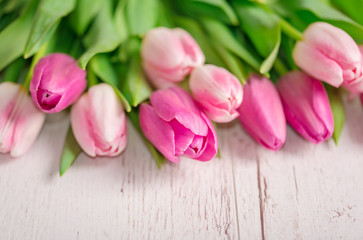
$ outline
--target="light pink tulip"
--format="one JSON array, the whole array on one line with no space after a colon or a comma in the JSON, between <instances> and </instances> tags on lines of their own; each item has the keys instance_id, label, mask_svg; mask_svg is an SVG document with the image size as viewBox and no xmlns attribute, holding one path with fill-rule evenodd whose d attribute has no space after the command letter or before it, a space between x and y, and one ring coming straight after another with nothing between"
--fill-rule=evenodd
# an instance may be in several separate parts
<instances>
[{"instance_id":1,"label":"light pink tulip","mask_svg":"<svg viewBox=\"0 0 363 240\"><path fill-rule=\"evenodd\" d=\"M107 84L103 83L91 87L88 92L83 94L75 104L71 107L71 119L72 129L75 137L82 150L91 157L100 156L117 156L125 149L127 142L127 131L125 114L122 106L112 87Z\"/></svg>"},{"instance_id":2,"label":"light pink tulip","mask_svg":"<svg viewBox=\"0 0 363 240\"><path fill-rule=\"evenodd\" d=\"M141 128L146 138L168 159L174 162L178 162L180 156L186 156L201 161L208 161L214 158L217 152L218 146L217 137L213 125L206 115L199 109L191 97L181 88L174 87L169 89L159 90L153 93L150 98L151 105L143 103L140 107L139 115Z\"/></svg>"},{"instance_id":3,"label":"light pink tulip","mask_svg":"<svg viewBox=\"0 0 363 240\"><path fill-rule=\"evenodd\" d=\"M243 87L244 93L243 102L238 110L240 114L239 119L245 130L260 144L267 148L275 151L281 148L285 142L286 138L286 122L281 101L277 91L275 87L271 81L265 77L253 74Z\"/></svg>"},{"instance_id":4,"label":"light pink tulip","mask_svg":"<svg viewBox=\"0 0 363 240\"><path fill-rule=\"evenodd\" d=\"M18 157L27 152L35 141L43 125L45 118L45 114L42 112L34 105L32 100L25 89L20 85L8 82L0 83L0 94L1 98L0 105L0 153L9 153L13 157Z\"/></svg>"},{"instance_id":5,"label":"light pink tulip","mask_svg":"<svg viewBox=\"0 0 363 240\"><path fill-rule=\"evenodd\" d=\"M189 81L189 85L195 100L201 105L203 109L212 120L216 122L229 122L239 116L237 109L242 104L243 94L243 89L238 79L232 74L223 68L212 65L204 65L195 68L192 72Z\"/></svg>"},{"instance_id":6,"label":"light pink tulip","mask_svg":"<svg viewBox=\"0 0 363 240\"><path fill-rule=\"evenodd\" d=\"M190 35L189 33L182 29L177 28L173 29L169 29L164 27L159 27L148 31L143 40L142 44L141 53L143 60L143 67L153 85L158 88L167 88L181 81L191 72L194 67L202 65L205 60L205 58L200 48L194 39Z\"/></svg>"},{"instance_id":7,"label":"light pink tulip","mask_svg":"<svg viewBox=\"0 0 363 240\"><path fill-rule=\"evenodd\" d=\"M305 72L317 79L328 83L338 88L343 82L350 82L362 76L362 65L361 54L357 45L351 37L344 31L325 22L317 22L312 24L304 31L302 40L296 43L293 52L293 58L296 64Z\"/></svg>"},{"instance_id":8,"label":"light pink tulip","mask_svg":"<svg viewBox=\"0 0 363 240\"><path fill-rule=\"evenodd\" d=\"M361 77L353 79L353 80L348 81L344 81L342 85L343 87L349 91L354 94L358 93L362 93L363 91L363 74ZM363 45L360 45L359 48L362 58L362 67L363 65ZM362 68L363 70L363 67Z\"/></svg>"},{"instance_id":9,"label":"light pink tulip","mask_svg":"<svg viewBox=\"0 0 363 240\"><path fill-rule=\"evenodd\" d=\"M277 84L277 88L280 94L282 101L287 121L292 127L306 139L315 144L322 142L331 137L334 129L334 120L327 93L322 83L319 81L301 71L294 71L288 73L280 78Z\"/></svg>"},{"instance_id":10,"label":"light pink tulip","mask_svg":"<svg viewBox=\"0 0 363 240\"><path fill-rule=\"evenodd\" d=\"M66 108L75 102L86 88L87 83L85 78L86 72L77 66L77 61L70 56L62 53L54 53L47 56L39 60L39 61L35 67L33 77L29 89L36 106L44 112L49 113L53 113L58 112Z\"/></svg>"}]
</instances>

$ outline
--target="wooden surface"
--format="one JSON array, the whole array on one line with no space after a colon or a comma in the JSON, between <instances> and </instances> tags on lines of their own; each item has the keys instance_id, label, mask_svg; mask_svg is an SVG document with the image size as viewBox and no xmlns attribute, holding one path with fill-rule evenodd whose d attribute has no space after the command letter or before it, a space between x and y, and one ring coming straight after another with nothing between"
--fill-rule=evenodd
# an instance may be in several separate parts
<instances>
[{"instance_id":1,"label":"wooden surface","mask_svg":"<svg viewBox=\"0 0 363 240\"><path fill-rule=\"evenodd\" d=\"M347 105L347 122L343 130L341 141L337 148L332 140L317 146L305 141L289 128L286 146L278 152L272 152L257 145L236 122L230 126L220 126L218 130L222 158L206 163L185 159L179 164L167 163L162 170L158 170L145 146L133 128L129 126L129 138L127 151L117 158L91 159L82 154L61 179L58 174L59 156L69 122L67 114L59 114L48 118L39 138L27 155L18 159L12 159L7 155L0 155L0 239L186 239L363 239L363 110L357 100Z\"/></svg>"}]
</instances>

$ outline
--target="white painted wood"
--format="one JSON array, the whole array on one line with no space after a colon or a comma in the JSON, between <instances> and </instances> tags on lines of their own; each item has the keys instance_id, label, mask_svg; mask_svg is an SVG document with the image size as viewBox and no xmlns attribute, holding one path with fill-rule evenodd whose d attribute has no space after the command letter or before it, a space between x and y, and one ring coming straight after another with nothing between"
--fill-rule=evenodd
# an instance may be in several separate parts
<instances>
[{"instance_id":1,"label":"white painted wood","mask_svg":"<svg viewBox=\"0 0 363 240\"><path fill-rule=\"evenodd\" d=\"M129 147L120 157L91 159L82 154L61 179L58 174L59 156L68 125L68 114L55 115L48 120L38 140L27 155L18 159L12 159L6 155L0 155L0 239L276 239L363 239L363 125L363 111L358 100L347 105L347 123L343 131L341 142L337 148L332 141L316 146L303 140L289 128L287 145L280 152L272 152L257 145L242 129L237 123L219 126L219 132L222 158L205 163L185 159L179 164L167 163L161 171L157 169L150 155L133 128L129 127Z\"/></svg>"}]
</instances>

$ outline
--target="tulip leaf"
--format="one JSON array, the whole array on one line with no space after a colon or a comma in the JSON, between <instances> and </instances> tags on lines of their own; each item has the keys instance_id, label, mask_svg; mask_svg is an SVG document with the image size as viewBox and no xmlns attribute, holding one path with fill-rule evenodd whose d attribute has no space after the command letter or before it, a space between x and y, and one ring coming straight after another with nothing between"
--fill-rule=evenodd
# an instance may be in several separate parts
<instances>
[{"instance_id":1,"label":"tulip leaf","mask_svg":"<svg viewBox=\"0 0 363 240\"><path fill-rule=\"evenodd\" d=\"M246 33L258 52L264 59L259 68L260 73L264 74L270 71L277 56L279 49L281 41L281 29L279 19L279 17L258 4L245 1L233 1L233 5L240 19L241 25L242 30Z\"/></svg>"},{"instance_id":2,"label":"tulip leaf","mask_svg":"<svg viewBox=\"0 0 363 240\"><path fill-rule=\"evenodd\" d=\"M333 136L334 142L335 142L337 146L341 135L341 134L345 121L345 111L343 101L341 96L339 93L339 89L334 88L330 86L326 85L326 87L328 94L331 107L333 113L334 121L334 129Z\"/></svg>"},{"instance_id":3,"label":"tulip leaf","mask_svg":"<svg viewBox=\"0 0 363 240\"><path fill-rule=\"evenodd\" d=\"M363 6L363 1L361 0L352 0L346 1L336 0L332 0L333 3L337 6L344 12L354 20L360 24L363 25L363 16L362 12Z\"/></svg>"},{"instance_id":4,"label":"tulip leaf","mask_svg":"<svg viewBox=\"0 0 363 240\"><path fill-rule=\"evenodd\" d=\"M184 0L180 1L177 8L182 10L185 14L191 17L199 16L206 17L214 18L218 21L228 24L237 26L239 23L238 19L233 10L226 0Z\"/></svg>"},{"instance_id":5,"label":"tulip leaf","mask_svg":"<svg viewBox=\"0 0 363 240\"><path fill-rule=\"evenodd\" d=\"M22 55L29 35L32 23L32 20L34 16L36 11L36 7L38 3L38 0L31 0L25 9L22 15L10 24L3 30L0 33L0 71L10 63Z\"/></svg>"},{"instance_id":6,"label":"tulip leaf","mask_svg":"<svg viewBox=\"0 0 363 240\"><path fill-rule=\"evenodd\" d=\"M239 57L247 63L256 70L259 70L260 65L258 60L248 51L246 47L239 42L228 28L228 27L214 19L210 19L204 18L202 22L203 27L205 28L208 34L216 43L221 45Z\"/></svg>"},{"instance_id":7,"label":"tulip leaf","mask_svg":"<svg viewBox=\"0 0 363 240\"><path fill-rule=\"evenodd\" d=\"M319 21L323 20L344 30L358 42L363 44L363 26L359 24L336 9L325 2L321 1L313 0L303 0L299 1L289 1L287 3L290 7L300 18L300 19L304 20L307 25L315 21Z\"/></svg>"},{"instance_id":8,"label":"tulip leaf","mask_svg":"<svg viewBox=\"0 0 363 240\"><path fill-rule=\"evenodd\" d=\"M127 21L131 35L143 35L149 30L156 26L159 16L159 0L128 0L126 6L126 15Z\"/></svg>"},{"instance_id":9,"label":"tulip leaf","mask_svg":"<svg viewBox=\"0 0 363 240\"><path fill-rule=\"evenodd\" d=\"M6 69L2 77L1 81L15 82L19 82L18 80L25 62L24 59L20 58L18 58L9 65Z\"/></svg>"},{"instance_id":10,"label":"tulip leaf","mask_svg":"<svg viewBox=\"0 0 363 240\"><path fill-rule=\"evenodd\" d=\"M75 7L75 0L42 0L39 5L36 15L33 21L32 27L25 49L24 54L24 58L28 58L36 53L42 46L52 35L55 31L62 17L68 15Z\"/></svg>"},{"instance_id":11,"label":"tulip leaf","mask_svg":"<svg viewBox=\"0 0 363 240\"><path fill-rule=\"evenodd\" d=\"M127 114L127 115L134 126L142 138L143 140L150 152L153 157L158 168L161 169L164 164L165 164L166 160L165 156L160 153L151 143L152 142L148 141L144 135L140 126L139 119L139 114L137 110L135 109L128 113Z\"/></svg>"},{"instance_id":12,"label":"tulip leaf","mask_svg":"<svg viewBox=\"0 0 363 240\"><path fill-rule=\"evenodd\" d=\"M76 4L76 6L73 12L71 13L70 18L70 23L72 27L79 36L83 35L91 22L96 16L99 12L99 11L102 7L103 1L95 0L78 0Z\"/></svg>"},{"instance_id":13,"label":"tulip leaf","mask_svg":"<svg viewBox=\"0 0 363 240\"><path fill-rule=\"evenodd\" d=\"M63 175L66 171L72 164L79 154L80 154L82 150L81 148L78 144L73 134L72 128L70 127L67 134L62 153L60 164L60 176L64 176Z\"/></svg>"},{"instance_id":14,"label":"tulip leaf","mask_svg":"<svg viewBox=\"0 0 363 240\"><path fill-rule=\"evenodd\" d=\"M84 39L84 45L88 48L86 52L80 57L78 61L82 69L85 69L89 61L95 54L109 52L114 50L118 47L121 42L121 39L116 29L116 25L112 16L112 7L110 1L104 1L100 12L97 16L91 27L91 28Z\"/></svg>"},{"instance_id":15,"label":"tulip leaf","mask_svg":"<svg viewBox=\"0 0 363 240\"><path fill-rule=\"evenodd\" d=\"M124 96L118 87L119 83L118 77L111 64L108 59L107 55L99 54L97 55L91 59L89 66L92 70L103 82L107 83L112 86L120 100L124 108L127 112L131 112L131 107L129 103Z\"/></svg>"}]
</instances>

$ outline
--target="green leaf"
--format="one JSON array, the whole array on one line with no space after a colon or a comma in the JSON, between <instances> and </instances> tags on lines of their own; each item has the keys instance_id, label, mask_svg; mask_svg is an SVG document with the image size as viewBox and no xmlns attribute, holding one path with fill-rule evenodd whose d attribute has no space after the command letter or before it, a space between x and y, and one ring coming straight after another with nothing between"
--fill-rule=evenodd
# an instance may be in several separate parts
<instances>
[{"instance_id":1,"label":"green leaf","mask_svg":"<svg viewBox=\"0 0 363 240\"><path fill-rule=\"evenodd\" d=\"M126 78L121 83L121 90L124 95L131 105L131 106L135 107L139 105L143 101L147 100L152 92L152 90L143 72L140 55L140 50L141 44L140 39L136 38L132 38L127 42L126 46L127 50L126 51L128 56L129 62L128 70L126 74ZM120 76L121 80L124 76Z\"/></svg>"},{"instance_id":2,"label":"green leaf","mask_svg":"<svg viewBox=\"0 0 363 240\"><path fill-rule=\"evenodd\" d=\"M42 46L45 42L49 40L52 35L55 31L62 17L67 15L74 9L75 5L75 0L42 0L38 7L37 13L33 21L31 32L28 39L25 49L24 53L24 57L28 58L37 52Z\"/></svg>"},{"instance_id":3,"label":"green leaf","mask_svg":"<svg viewBox=\"0 0 363 240\"><path fill-rule=\"evenodd\" d=\"M131 35L143 35L149 30L156 26L158 21L159 11L159 4L158 0L128 0L126 6L126 15L128 24Z\"/></svg>"},{"instance_id":4,"label":"green leaf","mask_svg":"<svg viewBox=\"0 0 363 240\"><path fill-rule=\"evenodd\" d=\"M155 161L155 162L160 170L165 163L166 161L166 158L149 142L145 137L141 129L139 121L139 114L137 110L135 109L128 113L127 114L130 120L142 138L144 142L149 150Z\"/></svg>"},{"instance_id":5,"label":"green leaf","mask_svg":"<svg viewBox=\"0 0 363 240\"><path fill-rule=\"evenodd\" d=\"M116 28L114 20L112 17L112 7L109 1L104 1L100 12L96 18L90 30L84 39L84 43L88 50L80 57L78 61L82 69L85 69L89 61L95 54L100 53L110 52L116 49L120 45L121 41L120 37Z\"/></svg>"},{"instance_id":6,"label":"green leaf","mask_svg":"<svg viewBox=\"0 0 363 240\"><path fill-rule=\"evenodd\" d=\"M126 1L122 0L120 0L118 4L115 11L114 21L115 23L115 29L118 36L121 42L123 42L127 39L129 35L127 27L127 22L125 14L125 6Z\"/></svg>"},{"instance_id":7,"label":"green leaf","mask_svg":"<svg viewBox=\"0 0 363 240\"><path fill-rule=\"evenodd\" d=\"M332 2L336 5L344 12L354 20L358 22L359 24L363 25L363 16L362 12L363 6L363 1L361 0L352 0L346 1L336 0L332 0Z\"/></svg>"},{"instance_id":8,"label":"green leaf","mask_svg":"<svg viewBox=\"0 0 363 240\"><path fill-rule=\"evenodd\" d=\"M345 111L343 101L341 95L339 94L339 90L330 86L326 85L326 87L328 94L332 111L333 112L334 122L334 127L333 138L337 146L339 141L341 134L345 121Z\"/></svg>"},{"instance_id":9,"label":"green leaf","mask_svg":"<svg viewBox=\"0 0 363 240\"><path fill-rule=\"evenodd\" d=\"M212 41L216 41L216 43L221 45L239 57L251 66L256 70L259 70L260 65L257 59L248 51L246 47L239 42L233 35L231 31L223 24L213 19L209 19L205 18L202 22L203 27L205 28L208 34L212 39Z\"/></svg>"},{"instance_id":10,"label":"green leaf","mask_svg":"<svg viewBox=\"0 0 363 240\"><path fill-rule=\"evenodd\" d=\"M131 106L122 93L117 87L118 85L119 87L119 81L118 77L111 64L107 55L101 54L99 54L92 58L90 62L89 66L92 70L103 82L107 83L112 86L120 100L124 108L127 112L131 112Z\"/></svg>"},{"instance_id":11,"label":"green leaf","mask_svg":"<svg viewBox=\"0 0 363 240\"><path fill-rule=\"evenodd\" d=\"M239 23L238 19L235 14L233 10L230 6L226 0L184 0L180 1L177 2L179 3L177 8L181 10L185 14L191 17L208 17L216 19L216 20L224 23L233 25L237 26Z\"/></svg>"},{"instance_id":12,"label":"green leaf","mask_svg":"<svg viewBox=\"0 0 363 240\"><path fill-rule=\"evenodd\" d=\"M81 152L82 151L75 138L72 131L71 127L70 127L67 134L62 153L60 164L60 176L64 176L63 175L66 171L72 164L77 157Z\"/></svg>"},{"instance_id":13,"label":"green leaf","mask_svg":"<svg viewBox=\"0 0 363 240\"><path fill-rule=\"evenodd\" d=\"M72 27L79 36L83 35L91 22L96 16L102 8L102 5L104 1L96 0L77 0L76 6L73 12L71 13L70 18L70 22Z\"/></svg>"},{"instance_id":14,"label":"green leaf","mask_svg":"<svg viewBox=\"0 0 363 240\"><path fill-rule=\"evenodd\" d=\"M34 17L38 0L31 0L25 9L24 13L18 18L9 25L2 31L0 33L0 71L10 63L22 55L30 32L33 17Z\"/></svg>"},{"instance_id":15,"label":"green leaf","mask_svg":"<svg viewBox=\"0 0 363 240\"><path fill-rule=\"evenodd\" d=\"M280 26L279 17L258 4L252 3L251 2L233 1L233 5L241 22L241 26L242 30L246 33L258 52L264 59L259 68L260 73L264 74L270 71L277 56L279 49L281 41L281 28Z\"/></svg>"},{"instance_id":16,"label":"green leaf","mask_svg":"<svg viewBox=\"0 0 363 240\"><path fill-rule=\"evenodd\" d=\"M18 58L18 59L11 63L6 69L2 77L2 81L14 82L18 82L18 80L25 62L24 59L20 58Z\"/></svg>"}]
</instances>

